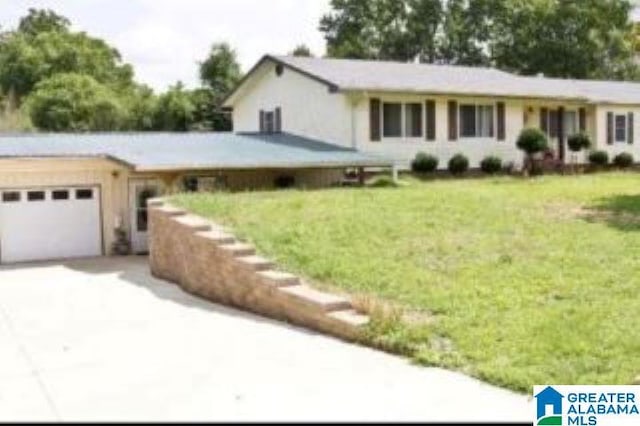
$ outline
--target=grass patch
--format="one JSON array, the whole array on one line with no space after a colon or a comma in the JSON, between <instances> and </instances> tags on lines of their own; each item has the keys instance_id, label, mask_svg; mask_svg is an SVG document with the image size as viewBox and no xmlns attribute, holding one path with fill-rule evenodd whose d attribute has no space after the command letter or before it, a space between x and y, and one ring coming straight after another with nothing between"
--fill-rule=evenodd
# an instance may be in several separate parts
<instances>
[{"instance_id":1,"label":"grass patch","mask_svg":"<svg viewBox=\"0 0 640 426\"><path fill-rule=\"evenodd\" d=\"M506 178L422 183L414 180L400 188L339 189L313 192L297 191L228 194L178 195L173 201L199 214L209 216L234 228L238 234L254 242L261 252L314 281L318 286L345 291L365 301L375 320L365 336L368 344L407 355L419 363L457 369L511 389L529 392L534 384L627 384L640 372L640 300L638 290L640 283L640 176L631 172L567 177L546 177L529 180Z\"/></svg>"}]
</instances>

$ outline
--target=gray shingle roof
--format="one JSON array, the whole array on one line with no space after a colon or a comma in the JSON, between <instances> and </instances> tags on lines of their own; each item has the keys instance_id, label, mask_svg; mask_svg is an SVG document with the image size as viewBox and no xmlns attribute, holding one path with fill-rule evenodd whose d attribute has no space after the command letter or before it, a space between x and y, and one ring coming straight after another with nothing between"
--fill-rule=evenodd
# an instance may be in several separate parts
<instances>
[{"instance_id":1,"label":"gray shingle roof","mask_svg":"<svg viewBox=\"0 0 640 426\"><path fill-rule=\"evenodd\" d=\"M32 134L0 135L0 158L36 157L104 157L122 162L139 171L206 169L285 168L371 166L390 166L392 161L381 156L365 154L349 149L289 134L270 134L198 133L129 133L61 134Z\"/></svg>"},{"instance_id":2,"label":"gray shingle roof","mask_svg":"<svg viewBox=\"0 0 640 426\"><path fill-rule=\"evenodd\" d=\"M283 64L314 77L345 91L355 90L442 94L477 95L572 100L586 102L632 104L640 104L640 83L604 81L559 79L520 76L490 68L358 60L350 60L280 56L267 56L266 58Z\"/></svg>"}]
</instances>

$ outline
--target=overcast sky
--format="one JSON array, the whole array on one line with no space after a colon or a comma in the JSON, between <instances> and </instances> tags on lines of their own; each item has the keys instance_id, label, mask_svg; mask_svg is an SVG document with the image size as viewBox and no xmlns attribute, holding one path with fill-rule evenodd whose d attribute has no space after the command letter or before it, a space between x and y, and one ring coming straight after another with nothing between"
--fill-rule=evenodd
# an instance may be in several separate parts
<instances>
[{"instance_id":1,"label":"overcast sky","mask_svg":"<svg viewBox=\"0 0 640 426\"><path fill-rule=\"evenodd\" d=\"M0 0L0 26L4 29L13 28L30 7L50 8L70 19L74 28L105 39L120 51L125 61L134 65L137 79L157 89L163 89L180 79L190 86L198 85L197 62L205 58L211 44L216 41L227 41L237 50L242 67L247 71L264 53L287 53L300 43L306 43L315 54L324 54L325 44L321 33L317 30L320 17L328 10L329 0Z\"/></svg>"},{"instance_id":2,"label":"overcast sky","mask_svg":"<svg viewBox=\"0 0 640 426\"><path fill-rule=\"evenodd\" d=\"M237 50L242 67L246 71L265 53L287 53L300 43L306 43L316 55L324 54L325 44L322 35L317 29L320 17L329 9L329 0L0 0L0 26L5 29L16 27L19 18L31 7L52 9L70 19L76 30L82 30L105 39L122 53L125 61L134 64L137 80L161 90L180 79L189 86L198 85L197 62L205 58L211 44L216 41L227 41ZM640 18L640 13L635 13L636 20Z\"/></svg>"}]
</instances>

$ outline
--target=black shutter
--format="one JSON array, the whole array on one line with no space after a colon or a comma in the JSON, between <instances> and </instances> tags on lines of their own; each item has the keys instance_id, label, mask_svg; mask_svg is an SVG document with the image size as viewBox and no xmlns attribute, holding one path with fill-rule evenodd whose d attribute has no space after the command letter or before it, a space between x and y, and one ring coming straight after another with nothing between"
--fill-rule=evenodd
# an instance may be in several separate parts
<instances>
[{"instance_id":1,"label":"black shutter","mask_svg":"<svg viewBox=\"0 0 640 426\"><path fill-rule=\"evenodd\" d=\"M607 115L607 143L608 145L612 145L614 141L614 116L613 112L608 112Z\"/></svg>"},{"instance_id":2,"label":"black shutter","mask_svg":"<svg viewBox=\"0 0 640 426\"><path fill-rule=\"evenodd\" d=\"M506 130L505 107L505 102L497 102L497 139L500 141L504 141L506 138Z\"/></svg>"},{"instance_id":3,"label":"black shutter","mask_svg":"<svg viewBox=\"0 0 640 426\"><path fill-rule=\"evenodd\" d=\"M262 110L260 110L259 113L259 129L260 133L265 133L265 112Z\"/></svg>"},{"instance_id":4,"label":"black shutter","mask_svg":"<svg viewBox=\"0 0 640 426\"><path fill-rule=\"evenodd\" d=\"M634 144L634 113L629 111L628 116L628 143L630 144Z\"/></svg>"},{"instance_id":5,"label":"black shutter","mask_svg":"<svg viewBox=\"0 0 640 426\"><path fill-rule=\"evenodd\" d=\"M370 101L370 141L380 141L381 139L380 111L381 105L380 100L373 97Z\"/></svg>"},{"instance_id":6,"label":"black shutter","mask_svg":"<svg viewBox=\"0 0 640 426\"><path fill-rule=\"evenodd\" d=\"M426 141L435 141L436 137L436 105L434 100L428 100L425 102L426 120Z\"/></svg>"},{"instance_id":7,"label":"black shutter","mask_svg":"<svg viewBox=\"0 0 640 426\"><path fill-rule=\"evenodd\" d=\"M275 110L275 132L279 134L282 130L282 124L281 109L282 108L278 107Z\"/></svg>"},{"instance_id":8,"label":"black shutter","mask_svg":"<svg viewBox=\"0 0 640 426\"><path fill-rule=\"evenodd\" d=\"M585 132L586 130L586 109L584 108L579 108L579 128L580 132Z\"/></svg>"},{"instance_id":9,"label":"black shutter","mask_svg":"<svg viewBox=\"0 0 640 426\"><path fill-rule=\"evenodd\" d=\"M458 103L455 101L448 101L448 109L449 141L456 141L458 138Z\"/></svg>"},{"instance_id":10,"label":"black shutter","mask_svg":"<svg viewBox=\"0 0 640 426\"><path fill-rule=\"evenodd\" d=\"M548 109L544 107L540 109L540 128L545 134L549 134L549 118Z\"/></svg>"}]
</instances>

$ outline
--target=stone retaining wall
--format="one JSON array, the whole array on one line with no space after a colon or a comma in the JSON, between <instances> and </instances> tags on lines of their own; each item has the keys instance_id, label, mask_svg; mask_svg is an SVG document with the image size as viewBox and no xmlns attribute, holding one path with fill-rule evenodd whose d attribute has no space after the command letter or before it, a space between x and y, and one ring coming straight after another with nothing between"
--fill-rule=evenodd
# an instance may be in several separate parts
<instances>
[{"instance_id":1,"label":"stone retaining wall","mask_svg":"<svg viewBox=\"0 0 640 426\"><path fill-rule=\"evenodd\" d=\"M257 255L253 247L237 240L234 236L217 224L167 204L164 200L151 200L149 204L149 239L151 272L156 277L177 283L186 291L215 302L303 326L349 340L356 340L361 330L368 322L368 317L355 312L350 301L344 298L315 290L294 275L278 270L272 262Z\"/></svg>"}]
</instances>

